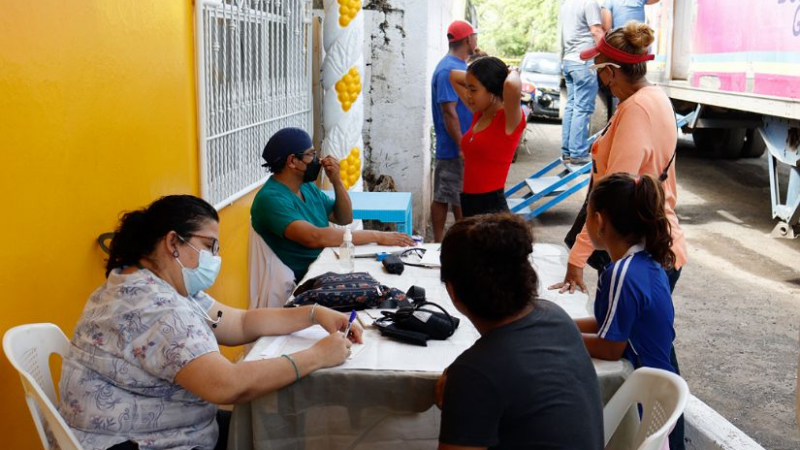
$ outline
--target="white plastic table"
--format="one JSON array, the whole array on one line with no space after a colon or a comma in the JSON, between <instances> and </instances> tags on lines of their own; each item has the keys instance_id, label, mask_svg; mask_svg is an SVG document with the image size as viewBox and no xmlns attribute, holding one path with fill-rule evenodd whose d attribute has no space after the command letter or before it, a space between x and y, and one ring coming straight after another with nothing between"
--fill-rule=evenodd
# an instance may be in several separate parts
<instances>
[{"instance_id":1,"label":"white plastic table","mask_svg":"<svg viewBox=\"0 0 800 450\"><path fill-rule=\"evenodd\" d=\"M228 446L237 449L427 449L436 448L441 413L434 405L433 388L438 377L457 355L472 345L479 335L470 322L455 310L439 277L439 270L407 266L401 276L387 274L375 259L360 259L356 260L356 271L367 271L383 284L406 291L411 285L424 286L428 300L439 304L462 319L457 332L445 341L429 341L428 347L411 346L382 337L376 329L366 329L364 336L366 345L363 351L340 367L319 371L282 390L234 408ZM548 244L535 244L532 261L540 280L540 296L562 306L572 318L587 317L591 314L588 297L581 293L560 295L545 288L563 277L566 253L562 247ZM594 360L604 402L609 399L632 370L630 364L624 361L613 362ZM338 261L332 249L325 249L316 262L312 264L306 277L310 278L329 271L339 271ZM244 360L256 360L278 337L266 337L258 340ZM417 358L396 358L397 352L413 352ZM372 250L357 246L357 254ZM429 248L437 248L439 244L424 244Z\"/></svg>"}]
</instances>

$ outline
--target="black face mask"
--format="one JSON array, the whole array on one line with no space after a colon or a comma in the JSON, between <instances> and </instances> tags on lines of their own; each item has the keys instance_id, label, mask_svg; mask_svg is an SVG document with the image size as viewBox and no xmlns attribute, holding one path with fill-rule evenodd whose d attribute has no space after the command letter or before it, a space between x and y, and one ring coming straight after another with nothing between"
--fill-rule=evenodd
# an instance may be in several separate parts
<instances>
[{"instance_id":1,"label":"black face mask","mask_svg":"<svg viewBox=\"0 0 800 450\"><path fill-rule=\"evenodd\" d=\"M321 169L321 163L318 157L314 157L314 158L311 162L306 164L306 169L303 176L303 182L305 183L312 182L316 181Z\"/></svg>"},{"instance_id":2,"label":"black face mask","mask_svg":"<svg viewBox=\"0 0 800 450\"><path fill-rule=\"evenodd\" d=\"M611 93L611 90L610 85L613 78L612 76L608 83L603 83L603 82L600 76L600 75L599 71L596 76L597 78L598 86L602 87L606 89Z\"/></svg>"}]
</instances>

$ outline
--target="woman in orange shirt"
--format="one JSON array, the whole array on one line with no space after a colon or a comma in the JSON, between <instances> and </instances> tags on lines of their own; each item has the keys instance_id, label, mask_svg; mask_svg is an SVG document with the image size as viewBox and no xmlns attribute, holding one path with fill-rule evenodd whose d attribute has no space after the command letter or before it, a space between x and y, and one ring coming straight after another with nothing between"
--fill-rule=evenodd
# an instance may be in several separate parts
<instances>
[{"instance_id":1,"label":"woman in orange shirt","mask_svg":"<svg viewBox=\"0 0 800 450\"><path fill-rule=\"evenodd\" d=\"M660 88L649 83L646 77L646 61L654 59L647 50L654 40L652 29L644 24L632 21L623 26L607 33L597 46L583 51L580 57L585 60L596 58L594 67L601 85L605 85L621 103L605 130L593 145L591 150L593 163L592 182L595 186L606 174L627 173L640 176L646 174L656 177L661 181L665 196L664 206L669 225L675 262L671 268L666 268L670 291L674 290L682 268L687 261L686 242L675 212L677 196L674 159L677 141L677 131L674 112L670 100ZM582 271L594 249L585 224L570 252L565 280L549 288L573 292L577 288L586 292ZM669 438L670 450L684 450L684 424L681 416ZM676 373L681 374L673 346L669 359Z\"/></svg>"},{"instance_id":2,"label":"woman in orange shirt","mask_svg":"<svg viewBox=\"0 0 800 450\"><path fill-rule=\"evenodd\" d=\"M674 267L666 272L673 290L683 266L687 262L685 238L675 212L677 197L674 158L677 140L677 131L674 112L669 99L660 88L649 83L646 77L646 61L654 59L647 51L654 39L652 30L647 25L636 22L629 22L625 26L609 32L596 46L581 53L581 57L586 60L596 57L595 66L600 84L607 86L620 101L619 107L601 136L595 142L592 147L593 170L591 183L595 184L605 176L612 173L649 174L662 180L665 196L665 210L671 226L672 249L676 256ZM584 226L570 252L567 271L564 281L549 288L572 292L576 289L586 292L583 276L583 271L589 257L594 249Z\"/></svg>"}]
</instances>

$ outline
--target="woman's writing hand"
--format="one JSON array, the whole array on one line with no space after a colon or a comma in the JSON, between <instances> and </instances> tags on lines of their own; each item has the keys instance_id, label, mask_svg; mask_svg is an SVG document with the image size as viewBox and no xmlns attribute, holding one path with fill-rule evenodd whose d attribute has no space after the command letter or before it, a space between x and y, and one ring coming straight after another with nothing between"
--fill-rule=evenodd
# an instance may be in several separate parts
<instances>
[{"instance_id":1,"label":"woman's writing hand","mask_svg":"<svg viewBox=\"0 0 800 450\"><path fill-rule=\"evenodd\" d=\"M312 347L320 363L324 367L332 367L340 365L345 362L350 353L350 347L352 344L342 333L334 332L318 342Z\"/></svg>"},{"instance_id":2,"label":"woman's writing hand","mask_svg":"<svg viewBox=\"0 0 800 450\"><path fill-rule=\"evenodd\" d=\"M347 328L349 319L349 315L344 314L322 306L317 304L314 316L315 322L321 326L330 333L344 332ZM362 343L363 329L355 319L350 328L350 333L349 340L354 343Z\"/></svg>"}]
</instances>

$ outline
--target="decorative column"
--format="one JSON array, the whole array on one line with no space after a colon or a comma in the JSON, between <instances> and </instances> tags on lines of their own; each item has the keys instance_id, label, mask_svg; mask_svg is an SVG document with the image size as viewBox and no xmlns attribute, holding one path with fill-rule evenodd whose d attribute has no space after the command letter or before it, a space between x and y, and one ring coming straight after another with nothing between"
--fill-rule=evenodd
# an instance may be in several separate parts
<instances>
[{"instance_id":1,"label":"decorative column","mask_svg":"<svg viewBox=\"0 0 800 450\"><path fill-rule=\"evenodd\" d=\"M363 141L362 133L363 119L363 100L361 80L364 68L363 50L364 34L364 24L361 0L324 0L324 14L323 43L325 54L322 67L323 109L322 125L325 134L321 152L325 155L331 155L339 159L342 181L348 190L363 191L363 182L361 178Z\"/></svg>"}]
</instances>

